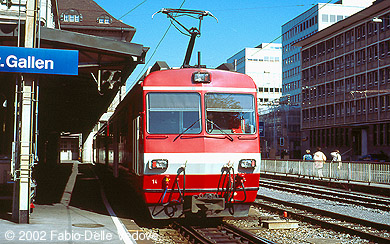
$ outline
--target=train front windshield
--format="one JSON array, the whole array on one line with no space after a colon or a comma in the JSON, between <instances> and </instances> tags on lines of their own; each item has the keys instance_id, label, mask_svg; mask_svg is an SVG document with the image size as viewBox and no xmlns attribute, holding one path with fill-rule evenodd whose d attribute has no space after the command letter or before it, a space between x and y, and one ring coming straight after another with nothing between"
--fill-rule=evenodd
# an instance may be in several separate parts
<instances>
[{"instance_id":1,"label":"train front windshield","mask_svg":"<svg viewBox=\"0 0 390 244\"><path fill-rule=\"evenodd\" d=\"M251 134L255 133L255 113L254 96L249 94L231 94L211 93L207 93L205 96L206 120L206 131L210 134L219 134L223 133L234 134Z\"/></svg>"},{"instance_id":2,"label":"train front windshield","mask_svg":"<svg viewBox=\"0 0 390 244\"><path fill-rule=\"evenodd\" d=\"M147 97L148 115L148 132L151 134L177 134L185 132L187 134L199 134L201 131L201 123L200 94L196 93L148 93Z\"/></svg>"},{"instance_id":3,"label":"train front windshield","mask_svg":"<svg viewBox=\"0 0 390 244\"><path fill-rule=\"evenodd\" d=\"M199 93L160 93L148 93L147 98L148 133L153 134L179 134L183 133L190 134L198 134L202 132L201 113L201 97ZM254 134L256 126L255 115L255 109L254 96L249 94L205 93L205 117L206 132L210 134Z\"/></svg>"}]
</instances>

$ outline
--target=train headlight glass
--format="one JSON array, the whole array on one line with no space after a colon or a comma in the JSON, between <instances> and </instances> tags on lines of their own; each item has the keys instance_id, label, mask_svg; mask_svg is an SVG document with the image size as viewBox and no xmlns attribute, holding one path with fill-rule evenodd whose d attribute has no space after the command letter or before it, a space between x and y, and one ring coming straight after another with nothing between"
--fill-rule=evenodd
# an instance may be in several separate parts
<instances>
[{"instance_id":1,"label":"train headlight glass","mask_svg":"<svg viewBox=\"0 0 390 244\"><path fill-rule=\"evenodd\" d=\"M155 159L150 162L149 167L151 169L166 169L168 166L168 160L166 159Z\"/></svg>"},{"instance_id":2,"label":"train headlight glass","mask_svg":"<svg viewBox=\"0 0 390 244\"><path fill-rule=\"evenodd\" d=\"M210 73L204 72L197 72L193 73L193 81L196 83L210 83L211 81Z\"/></svg>"},{"instance_id":3,"label":"train headlight glass","mask_svg":"<svg viewBox=\"0 0 390 244\"><path fill-rule=\"evenodd\" d=\"M243 168L255 168L256 166L256 160L254 159L243 159L239 161L240 166Z\"/></svg>"}]
</instances>

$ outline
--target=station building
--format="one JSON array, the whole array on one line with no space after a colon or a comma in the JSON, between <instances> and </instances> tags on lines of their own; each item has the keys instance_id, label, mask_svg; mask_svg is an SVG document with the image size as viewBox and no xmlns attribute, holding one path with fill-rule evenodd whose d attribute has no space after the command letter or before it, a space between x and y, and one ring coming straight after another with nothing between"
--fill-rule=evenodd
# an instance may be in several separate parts
<instances>
[{"instance_id":1,"label":"station building","mask_svg":"<svg viewBox=\"0 0 390 244\"><path fill-rule=\"evenodd\" d=\"M20 223L28 223L29 219L30 187L33 180L33 170L48 168L60 162L61 157L72 160L82 160L84 147L95 125L110 105L116 95L138 64L143 64L148 49L142 45L131 42L136 29L114 18L92 0L63 0L29 1L0 1L0 46L19 47L27 53L26 42L32 40L33 49L78 50L78 62L72 63L77 69L77 75L52 74L7 72L0 71L0 197L9 193L10 185L14 185L13 196L13 219ZM31 98L25 99L23 87L31 87ZM21 154L22 143L28 146L29 154ZM34 18L25 15L27 11L35 14ZM21 141L21 137L25 138L27 133L30 141ZM38 193L42 185L37 179ZM22 182L18 174L27 179ZM32 23L31 28L27 28L27 22Z\"/></svg>"},{"instance_id":2,"label":"station building","mask_svg":"<svg viewBox=\"0 0 390 244\"><path fill-rule=\"evenodd\" d=\"M53 49L67 49L79 51L78 76L51 75L39 75L39 98L36 102L36 112L40 111L34 134L39 135L39 141L33 142L38 146L33 154L41 154L34 157L41 162L58 162L62 155L68 159L80 159L83 145L94 125L105 111L137 64L144 62L144 58L148 49L138 44L130 43L135 33L135 28L116 19L93 1L85 0L61 0L59 1L41 1L38 9L36 34L37 40L37 47ZM12 143L15 139L14 123L15 111L15 83L20 74L1 72L0 78L0 183L4 183L10 180L10 163L12 152ZM26 16L26 1L1 1L0 6L0 42L2 46L19 46L23 47Z\"/></svg>"},{"instance_id":3,"label":"station building","mask_svg":"<svg viewBox=\"0 0 390 244\"><path fill-rule=\"evenodd\" d=\"M390 144L390 0L377 1L371 6L295 44L302 48L302 80L302 102L301 125L304 148L314 149L319 146L329 153L332 149L339 149L345 159L356 160L367 154L387 154Z\"/></svg>"},{"instance_id":4,"label":"station building","mask_svg":"<svg viewBox=\"0 0 390 244\"><path fill-rule=\"evenodd\" d=\"M57 20L58 24L62 30L111 39L121 42L130 43L136 31L134 27L124 23L123 21L118 20L102 8L94 1L66 0L60 0L58 3L58 12ZM93 137L97 129L93 128L89 134L80 132L78 133L73 133L70 131L63 131L60 135L59 152L59 161L65 161L78 160L87 163L93 162ZM121 70L107 67L106 69L101 69L97 75L104 77L105 82L109 79L109 87L111 90L116 82L121 83L126 82L120 80ZM107 110L108 114L112 114L116 106L120 101L117 100L125 94L126 86L124 85L119 89L117 94L113 99L113 103L110 104ZM105 112L103 120L108 116Z\"/></svg>"}]
</instances>

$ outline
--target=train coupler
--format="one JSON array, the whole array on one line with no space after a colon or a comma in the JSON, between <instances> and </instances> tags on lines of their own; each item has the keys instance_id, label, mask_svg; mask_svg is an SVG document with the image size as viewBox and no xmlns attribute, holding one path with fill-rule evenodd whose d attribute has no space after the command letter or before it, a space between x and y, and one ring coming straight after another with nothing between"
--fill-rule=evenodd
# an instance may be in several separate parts
<instances>
[{"instance_id":1,"label":"train coupler","mask_svg":"<svg viewBox=\"0 0 390 244\"><path fill-rule=\"evenodd\" d=\"M195 214L199 212L203 212L207 214L209 214L222 211L225 209L225 198L218 197L218 195L214 194L202 194L198 195L186 196L184 202L184 210L192 213Z\"/></svg>"}]
</instances>

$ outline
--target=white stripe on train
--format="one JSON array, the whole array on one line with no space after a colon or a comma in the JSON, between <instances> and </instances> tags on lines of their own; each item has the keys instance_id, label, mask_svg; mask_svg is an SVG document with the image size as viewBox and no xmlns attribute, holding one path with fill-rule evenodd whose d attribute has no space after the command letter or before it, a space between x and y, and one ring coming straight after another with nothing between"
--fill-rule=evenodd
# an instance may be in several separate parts
<instances>
[{"instance_id":1,"label":"white stripe on train","mask_svg":"<svg viewBox=\"0 0 390 244\"><path fill-rule=\"evenodd\" d=\"M256 159L256 168L253 170L255 171L249 170L240 169L241 173L243 171L254 173L260 173L260 164L261 160L260 153L144 153L144 175L155 174L177 174L180 167L186 165L186 174L196 175L211 174L221 174L223 166L228 164L233 165L234 171L238 172L239 167L238 166L240 159ZM154 159L168 159L168 169L163 171L156 169L149 169L149 163Z\"/></svg>"},{"instance_id":2,"label":"white stripe on train","mask_svg":"<svg viewBox=\"0 0 390 244\"><path fill-rule=\"evenodd\" d=\"M144 85L143 90L148 91L205 91L232 92L246 92L255 93L257 90L254 88L239 88L219 87L200 87L194 86L195 87L166 86L145 86Z\"/></svg>"}]
</instances>

